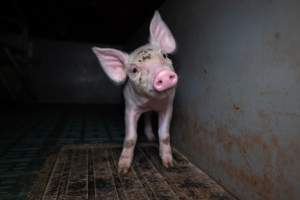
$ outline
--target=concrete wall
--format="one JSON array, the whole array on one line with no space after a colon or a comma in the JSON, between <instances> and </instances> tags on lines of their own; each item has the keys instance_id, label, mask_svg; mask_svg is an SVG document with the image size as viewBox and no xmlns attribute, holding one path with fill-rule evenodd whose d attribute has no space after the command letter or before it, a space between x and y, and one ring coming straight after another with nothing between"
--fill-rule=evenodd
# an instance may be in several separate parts
<instances>
[{"instance_id":1,"label":"concrete wall","mask_svg":"<svg viewBox=\"0 0 300 200\"><path fill-rule=\"evenodd\" d=\"M103 104L107 103L112 104L118 104L122 102L122 88L114 85L107 77L104 73L91 49L95 44L53 41L39 40L35 40L33 43L33 54L32 65L29 71L31 90L36 97L38 102L45 103L86 103Z\"/></svg>"},{"instance_id":2,"label":"concrete wall","mask_svg":"<svg viewBox=\"0 0 300 200\"><path fill-rule=\"evenodd\" d=\"M189 0L184 1L176 0L167 0L160 10L162 16L173 31L178 43L178 51L174 58L175 66L180 78L176 97L172 130L173 143L195 163L240 199L250 200L261 199L300 199L300 54L300 1L262 0L245 1ZM145 25L136 36L128 47L131 48L139 44L149 36Z\"/></svg>"}]
</instances>

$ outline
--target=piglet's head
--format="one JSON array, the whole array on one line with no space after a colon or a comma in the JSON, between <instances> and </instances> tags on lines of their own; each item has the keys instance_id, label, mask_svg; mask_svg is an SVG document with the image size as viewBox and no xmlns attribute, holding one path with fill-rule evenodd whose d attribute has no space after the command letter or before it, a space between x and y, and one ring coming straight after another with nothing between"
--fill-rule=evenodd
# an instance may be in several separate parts
<instances>
[{"instance_id":1,"label":"piglet's head","mask_svg":"<svg viewBox=\"0 0 300 200\"><path fill-rule=\"evenodd\" d=\"M114 49L93 47L92 50L96 55L104 71L112 81L118 84L124 83L128 77L129 84L140 94L150 97L161 97L166 95L176 86L178 78L175 72L171 61L166 55L172 53L176 50L176 43L174 38L168 27L161 18L158 12L155 12L150 25L150 36L149 43L136 49L130 54Z\"/></svg>"}]
</instances>

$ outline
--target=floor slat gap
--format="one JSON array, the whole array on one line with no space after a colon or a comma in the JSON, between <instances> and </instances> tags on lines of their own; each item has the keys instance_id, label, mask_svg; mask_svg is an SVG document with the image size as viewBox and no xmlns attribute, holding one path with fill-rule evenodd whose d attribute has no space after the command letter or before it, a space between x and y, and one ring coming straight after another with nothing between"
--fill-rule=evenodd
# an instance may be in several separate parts
<instances>
[{"instance_id":1,"label":"floor slat gap","mask_svg":"<svg viewBox=\"0 0 300 200\"><path fill-rule=\"evenodd\" d=\"M130 171L126 175L122 175L117 172L118 162L122 146L105 144L106 145L69 145L58 152L56 161L50 168L46 166L48 173L51 171L48 179L39 179L41 185L46 184L45 189L31 193L37 197L43 196L43 200L55 199L60 200L92 199L119 200L182 200L186 199L209 200L230 200L234 198L199 169L192 164L183 156L174 149L174 155L175 167L168 169L164 168L158 155L157 145L138 145L135 153L135 157ZM30 198L34 200L40 198ZM44 169L43 173L47 174Z\"/></svg>"}]
</instances>

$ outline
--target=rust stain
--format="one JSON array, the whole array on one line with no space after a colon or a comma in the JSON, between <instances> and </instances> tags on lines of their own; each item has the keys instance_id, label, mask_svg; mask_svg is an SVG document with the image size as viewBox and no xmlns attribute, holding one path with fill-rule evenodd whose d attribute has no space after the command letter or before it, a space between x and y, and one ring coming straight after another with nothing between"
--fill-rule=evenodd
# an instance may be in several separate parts
<instances>
[{"instance_id":1,"label":"rust stain","mask_svg":"<svg viewBox=\"0 0 300 200\"><path fill-rule=\"evenodd\" d=\"M201 157L206 160L208 167L214 164L212 158L216 158L215 151L206 151L209 149L213 149L213 144L207 140L206 136L209 131L204 125L198 122L195 118L191 117L192 115L187 113L192 113L193 111L184 110L184 111L177 110L174 114L175 116L173 121L173 125L171 127L176 129L176 132L180 133L180 132L185 134L176 134L176 138L175 138L174 142L176 142L176 146L180 148L185 150L186 155L194 159L199 159L195 153L196 152L206 152L202 154L201 153ZM183 120L184 118L184 124Z\"/></svg>"},{"instance_id":2,"label":"rust stain","mask_svg":"<svg viewBox=\"0 0 300 200\"><path fill-rule=\"evenodd\" d=\"M227 128L223 127L217 129L217 140L218 144L222 144L227 155L231 153L232 146L236 146L239 151L244 165L240 166L237 166L229 160L225 160L216 161L222 166L225 173L234 179L237 184L241 184L246 185L249 190L252 190L264 199L273 199L273 190L274 186L272 180L272 175L269 173L272 172L272 159L271 152L267 144L265 144L261 135L256 135L244 134L237 136L233 135ZM251 163L249 160L248 155L255 148L259 148L262 150L264 162L264 167L262 175L257 175L252 168ZM228 148L228 144L230 144L230 148Z\"/></svg>"},{"instance_id":3,"label":"rust stain","mask_svg":"<svg viewBox=\"0 0 300 200\"><path fill-rule=\"evenodd\" d=\"M274 199L273 196L273 182L269 176L268 175L264 175L260 176L251 174L247 171L242 168L239 168L229 161L225 160L221 160L223 161L219 161L219 163L223 168L226 173L235 180L236 184L242 184L246 185L249 189L250 190L254 190L262 199L269 200Z\"/></svg>"},{"instance_id":4,"label":"rust stain","mask_svg":"<svg viewBox=\"0 0 300 200\"><path fill-rule=\"evenodd\" d=\"M290 157L287 153L283 151L278 139L275 135L272 135L271 142L263 138L263 134L259 134L251 133L253 134L242 133L238 135L234 135L226 128L219 128L217 131L217 141L222 144L227 155L231 153L229 147L236 146L241 154L245 166L241 166L239 167L235 166L227 160L220 161L224 167L224 171L239 183L246 184L248 188L253 190L264 199L273 199L282 195L281 191L285 191L285 195L289 197L288 199L293 199L294 188L289 182L285 173L285 166ZM248 156L255 150L259 152L263 159L263 168L259 175L252 168Z\"/></svg>"},{"instance_id":5,"label":"rust stain","mask_svg":"<svg viewBox=\"0 0 300 200\"><path fill-rule=\"evenodd\" d=\"M200 166L209 171L216 167L225 173L237 184L241 184L250 191L252 191L263 199L269 200L284 196L288 199L293 199L295 189L288 180L285 167L288 160L292 158L295 152L300 152L298 145L294 143L289 145L293 147L288 148L288 152L284 151L277 136L272 134L271 128L272 118L267 114L259 111L258 115L264 125L265 133L252 133L242 132L238 134L233 134L229 128L216 126L214 127L209 127L210 125L201 124L192 111L183 110L178 112L174 113L175 117L178 121L175 125L178 133L183 132L185 133L179 136L181 137L177 145L185 145L183 148L188 157L195 161L205 161L206 166ZM257 163L252 164L253 160L249 159L250 154L253 158L254 154L258 155L261 159L262 170L258 171L255 167ZM241 157L241 165L238 165L229 159L232 154L237 152L232 149L237 149ZM220 145L223 149L223 158L220 158L216 152ZM235 186L230 187L237 188Z\"/></svg>"},{"instance_id":6,"label":"rust stain","mask_svg":"<svg viewBox=\"0 0 300 200\"><path fill-rule=\"evenodd\" d=\"M239 105L237 104L233 104L233 110L237 112L239 112L241 109Z\"/></svg>"}]
</instances>

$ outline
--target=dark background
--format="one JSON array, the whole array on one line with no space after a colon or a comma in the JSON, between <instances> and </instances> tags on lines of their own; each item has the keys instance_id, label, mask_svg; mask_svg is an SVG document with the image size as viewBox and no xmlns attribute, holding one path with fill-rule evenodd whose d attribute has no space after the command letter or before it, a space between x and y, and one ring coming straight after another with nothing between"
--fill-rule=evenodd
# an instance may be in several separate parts
<instances>
[{"instance_id":1,"label":"dark background","mask_svg":"<svg viewBox=\"0 0 300 200\"><path fill-rule=\"evenodd\" d=\"M0 103L21 103L25 102L36 103L121 103L121 88L116 88L102 72L97 61L90 48L95 45L122 49L128 40L145 21L150 21L154 11L164 2L160 0L146 1L147 0L118 1L86 0L88 1L54 0L41 1L33 0L25 1L15 0L11 1L0 1L0 20L1 24L0 41Z\"/></svg>"},{"instance_id":2,"label":"dark background","mask_svg":"<svg viewBox=\"0 0 300 200\"><path fill-rule=\"evenodd\" d=\"M15 30L17 33L18 26L23 26L28 29L30 37L35 37L54 40L65 40L79 42L83 42L121 45L125 43L130 35L131 35L148 19L153 15L153 11L162 4L163 0L151 0L153 1L139 0L122 1L114 0L88 0L84 1L60 0L48 0L44 1L32 0L27 1L15 0L10 1L1 1L0 7L1 11L1 20L4 24L5 32L11 33Z\"/></svg>"}]
</instances>

